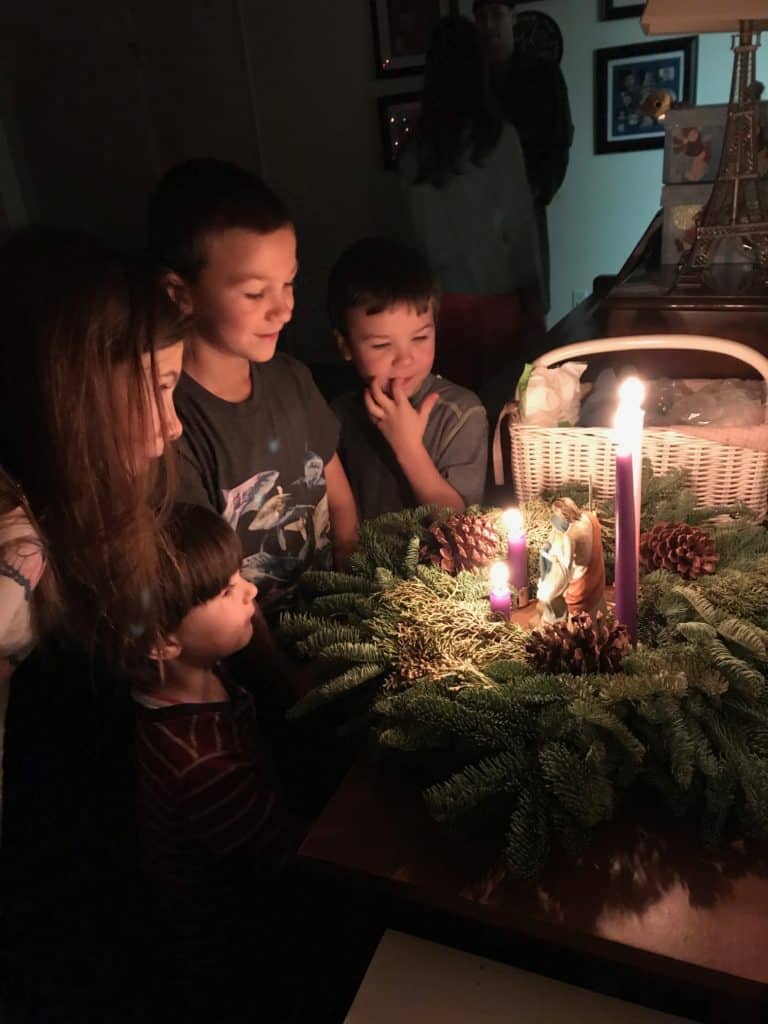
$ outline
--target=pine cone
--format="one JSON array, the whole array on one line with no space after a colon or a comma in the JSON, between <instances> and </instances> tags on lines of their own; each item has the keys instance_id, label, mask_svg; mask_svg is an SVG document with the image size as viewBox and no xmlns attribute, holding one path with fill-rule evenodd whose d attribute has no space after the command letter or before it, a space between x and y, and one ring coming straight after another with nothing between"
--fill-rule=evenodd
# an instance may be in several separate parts
<instances>
[{"instance_id":1,"label":"pine cone","mask_svg":"<svg viewBox=\"0 0 768 1024\"><path fill-rule=\"evenodd\" d=\"M580 612L570 618L532 631L526 646L526 654L529 662L543 672L555 674L569 674L578 676L594 673L613 673L619 670L620 664L626 654L630 653L631 647L626 626L617 623L614 618L597 611L594 621L587 612Z\"/></svg>"},{"instance_id":2,"label":"pine cone","mask_svg":"<svg viewBox=\"0 0 768 1024\"><path fill-rule=\"evenodd\" d=\"M462 571L472 571L485 566L499 557L499 540L498 533L488 517L479 514L463 513L456 513L444 521L432 523L428 528L431 536L421 551L421 558L439 566L445 571L454 575Z\"/></svg>"},{"instance_id":3,"label":"pine cone","mask_svg":"<svg viewBox=\"0 0 768 1024\"><path fill-rule=\"evenodd\" d=\"M697 579L700 575L714 573L719 556L715 551L714 537L703 530L688 524L657 523L650 532L640 534L640 559L641 569L645 572L661 569L676 573L687 579Z\"/></svg>"}]
</instances>

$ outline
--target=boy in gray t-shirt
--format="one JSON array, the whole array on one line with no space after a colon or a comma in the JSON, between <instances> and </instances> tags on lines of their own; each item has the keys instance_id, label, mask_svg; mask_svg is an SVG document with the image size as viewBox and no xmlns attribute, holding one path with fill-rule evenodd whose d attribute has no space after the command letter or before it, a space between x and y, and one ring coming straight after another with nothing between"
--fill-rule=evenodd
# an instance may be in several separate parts
<instances>
[{"instance_id":1,"label":"boy in gray t-shirt","mask_svg":"<svg viewBox=\"0 0 768 1024\"><path fill-rule=\"evenodd\" d=\"M363 519L421 504L433 504L461 509L482 501L486 477L488 426L485 409L474 393L431 373L435 355L436 281L420 253L389 239L365 239L345 250L330 274L328 303L331 321L342 356L353 362L364 384L359 391L342 397L332 405L341 423L339 453Z\"/></svg>"}]
</instances>

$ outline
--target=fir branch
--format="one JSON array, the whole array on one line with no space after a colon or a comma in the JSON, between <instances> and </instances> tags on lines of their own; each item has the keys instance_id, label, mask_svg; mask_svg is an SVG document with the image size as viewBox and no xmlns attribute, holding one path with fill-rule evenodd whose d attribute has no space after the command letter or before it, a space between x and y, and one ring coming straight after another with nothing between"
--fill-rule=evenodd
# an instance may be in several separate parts
<instances>
[{"instance_id":1,"label":"fir branch","mask_svg":"<svg viewBox=\"0 0 768 1024\"><path fill-rule=\"evenodd\" d=\"M409 541L405 553L401 570L401 575L405 578L411 578L415 575L419 560L421 548L421 538L416 533Z\"/></svg>"},{"instance_id":2,"label":"fir branch","mask_svg":"<svg viewBox=\"0 0 768 1024\"><path fill-rule=\"evenodd\" d=\"M369 615L373 607L371 598L355 593L348 592L321 596L314 599L312 606L313 611L319 616L334 616L353 615L363 618Z\"/></svg>"},{"instance_id":3,"label":"fir branch","mask_svg":"<svg viewBox=\"0 0 768 1024\"><path fill-rule=\"evenodd\" d=\"M492 710L466 704L428 688L407 690L396 697L390 699L386 706L387 719L411 721L442 735L451 748L468 752L486 753L501 750L517 742L519 734L514 717L508 717L501 709ZM378 702L374 709L377 713L381 713L382 705Z\"/></svg>"},{"instance_id":4,"label":"fir branch","mask_svg":"<svg viewBox=\"0 0 768 1024\"><path fill-rule=\"evenodd\" d=\"M718 621L722 616L714 606L704 596L699 590L691 586L678 585L673 588L672 593L681 597L687 602L703 621L716 629Z\"/></svg>"},{"instance_id":5,"label":"fir branch","mask_svg":"<svg viewBox=\"0 0 768 1024\"><path fill-rule=\"evenodd\" d=\"M669 760L669 768L675 782L681 789L686 790L690 787L693 778L696 755L696 741L689 731L683 705L668 695L661 694L651 700L642 702L637 711L650 722L658 726L665 745Z\"/></svg>"},{"instance_id":6,"label":"fir branch","mask_svg":"<svg viewBox=\"0 0 768 1024\"><path fill-rule=\"evenodd\" d=\"M584 854L591 838L591 830L571 815L560 804L553 804L550 808L550 814L551 826L553 834L569 859L575 860Z\"/></svg>"},{"instance_id":7,"label":"fir branch","mask_svg":"<svg viewBox=\"0 0 768 1024\"><path fill-rule=\"evenodd\" d=\"M714 668L726 678L731 686L754 698L759 697L764 689L765 679L763 675L743 660L738 658L718 639L712 639L709 645L709 651Z\"/></svg>"},{"instance_id":8,"label":"fir branch","mask_svg":"<svg viewBox=\"0 0 768 1024\"><path fill-rule=\"evenodd\" d=\"M379 566L375 569L374 578L376 586L379 590L385 590L395 585L397 579L394 573L389 569Z\"/></svg>"},{"instance_id":9,"label":"fir branch","mask_svg":"<svg viewBox=\"0 0 768 1024\"><path fill-rule=\"evenodd\" d=\"M591 827L611 816L614 805L614 788L611 782L597 772L591 770L584 760L562 742L544 743L538 753L539 766L549 791L554 794L568 812L585 825Z\"/></svg>"},{"instance_id":10,"label":"fir branch","mask_svg":"<svg viewBox=\"0 0 768 1024\"><path fill-rule=\"evenodd\" d=\"M737 646L753 658L764 662L767 656L766 643L768 639L768 633L751 623L739 618L728 616L720 619L717 628L721 637L730 644Z\"/></svg>"},{"instance_id":11,"label":"fir branch","mask_svg":"<svg viewBox=\"0 0 768 1024\"><path fill-rule=\"evenodd\" d=\"M296 647L299 653L308 658L320 657L325 649L331 646L346 643L355 644L364 641L364 633L360 627L335 621L318 620L319 624L314 631L303 640L297 643Z\"/></svg>"},{"instance_id":12,"label":"fir branch","mask_svg":"<svg viewBox=\"0 0 768 1024\"><path fill-rule=\"evenodd\" d=\"M406 753L413 753L428 750L441 748L442 735L424 727L402 724L404 725L394 725L377 732L377 742L381 747Z\"/></svg>"},{"instance_id":13,"label":"fir branch","mask_svg":"<svg viewBox=\"0 0 768 1024\"><path fill-rule=\"evenodd\" d=\"M383 674L387 670L383 663L358 665L346 671L332 680L317 687L309 692L290 708L287 714L289 719L296 719L342 695Z\"/></svg>"},{"instance_id":14,"label":"fir branch","mask_svg":"<svg viewBox=\"0 0 768 1024\"><path fill-rule=\"evenodd\" d=\"M520 880L536 880L542 873L551 851L552 837L551 827L546 815L538 786L534 784L520 789L517 804L510 817L505 837L505 861L512 875Z\"/></svg>"},{"instance_id":15,"label":"fir branch","mask_svg":"<svg viewBox=\"0 0 768 1024\"><path fill-rule=\"evenodd\" d=\"M326 626L326 621L318 616L312 614L287 612L282 615L279 625L279 633L282 639L288 643L299 641L309 636L316 631Z\"/></svg>"},{"instance_id":16,"label":"fir branch","mask_svg":"<svg viewBox=\"0 0 768 1024\"><path fill-rule=\"evenodd\" d=\"M307 571L301 576L300 583L302 591L311 597L344 593L372 594L378 589L375 582L362 576L355 574L326 571Z\"/></svg>"},{"instance_id":17,"label":"fir branch","mask_svg":"<svg viewBox=\"0 0 768 1024\"><path fill-rule=\"evenodd\" d=\"M569 710L574 719L581 722L588 723L609 734L620 746L633 764L638 765L643 761L645 754L645 747L631 732L613 711L594 700L578 698L570 703Z\"/></svg>"},{"instance_id":18,"label":"fir branch","mask_svg":"<svg viewBox=\"0 0 768 1024\"><path fill-rule=\"evenodd\" d=\"M468 766L445 781L434 785L424 791L423 797L430 813L440 824L452 831L464 830L475 827L491 814L507 813L511 810L513 797L529 770L529 763L520 745Z\"/></svg>"},{"instance_id":19,"label":"fir branch","mask_svg":"<svg viewBox=\"0 0 768 1024\"><path fill-rule=\"evenodd\" d=\"M344 641L327 645L317 651L317 656L323 660L337 660L355 663L373 663L380 662L382 658L391 656L392 651L387 644Z\"/></svg>"},{"instance_id":20,"label":"fir branch","mask_svg":"<svg viewBox=\"0 0 768 1024\"><path fill-rule=\"evenodd\" d=\"M680 623L677 628L679 633L694 646L699 645L703 648L708 650L711 644L717 638L717 631L715 627L706 622L694 621Z\"/></svg>"},{"instance_id":21,"label":"fir branch","mask_svg":"<svg viewBox=\"0 0 768 1024\"><path fill-rule=\"evenodd\" d=\"M729 614L757 623L765 624L768 619L768 558L764 556L756 556L750 552L746 556L752 563L744 569L727 568L725 564L730 564L727 555L724 551L723 534L718 533L718 541L721 557L719 572L699 581L699 586L711 602ZM760 527L760 538L768 538L768 531Z\"/></svg>"}]
</instances>

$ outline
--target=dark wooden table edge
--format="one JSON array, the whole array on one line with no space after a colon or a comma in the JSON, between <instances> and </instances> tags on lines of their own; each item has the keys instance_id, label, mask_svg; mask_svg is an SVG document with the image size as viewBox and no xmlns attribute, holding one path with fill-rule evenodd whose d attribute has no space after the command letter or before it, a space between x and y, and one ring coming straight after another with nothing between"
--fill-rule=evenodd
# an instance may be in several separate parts
<instances>
[{"instance_id":1,"label":"dark wooden table edge","mask_svg":"<svg viewBox=\"0 0 768 1024\"><path fill-rule=\"evenodd\" d=\"M457 911L454 897L447 895L443 898L431 892L428 899L420 897L418 889L407 882L371 875L359 870L303 854L299 851L296 868L325 876L343 885L349 885L373 898L393 898L401 905L443 915L458 925L467 923L489 929L515 943L533 940L543 946L564 955L575 955L603 964L611 962L621 967L653 978L682 983L688 988L720 997L726 996L756 1004L768 997L768 986L741 976L728 974L626 945L612 940L585 935L565 925L554 926L529 918L510 923L507 911L503 920L490 906L466 899L462 899L462 912Z\"/></svg>"}]
</instances>

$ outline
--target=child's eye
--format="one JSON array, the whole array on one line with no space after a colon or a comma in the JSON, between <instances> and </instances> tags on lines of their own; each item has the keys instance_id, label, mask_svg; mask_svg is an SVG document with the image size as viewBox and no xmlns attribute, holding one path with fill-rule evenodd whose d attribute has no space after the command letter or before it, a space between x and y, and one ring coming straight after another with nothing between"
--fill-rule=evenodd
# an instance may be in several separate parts
<instances>
[{"instance_id":1,"label":"child's eye","mask_svg":"<svg viewBox=\"0 0 768 1024\"><path fill-rule=\"evenodd\" d=\"M285 288L288 288L293 289L295 281L291 280L284 285Z\"/></svg>"},{"instance_id":2,"label":"child's eye","mask_svg":"<svg viewBox=\"0 0 768 1024\"><path fill-rule=\"evenodd\" d=\"M370 347L376 351L385 349L389 347L389 342L382 342L380 343L375 343Z\"/></svg>"},{"instance_id":3,"label":"child's eye","mask_svg":"<svg viewBox=\"0 0 768 1024\"><path fill-rule=\"evenodd\" d=\"M245 297L252 300L258 300L264 298L265 293L263 291L259 293L245 293Z\"/></svg>"},{"instance_id":4,"label":"child's eye","mask_svg":"<svg viewBox=\"0 0 768 1024\"><path fill-rule=\"evenodd\" d=\"M429 336L429 335L425 334L423 335L416 336L411 340L417 341L419 342L428 340Z\"/></svg>"}]
</instances>

